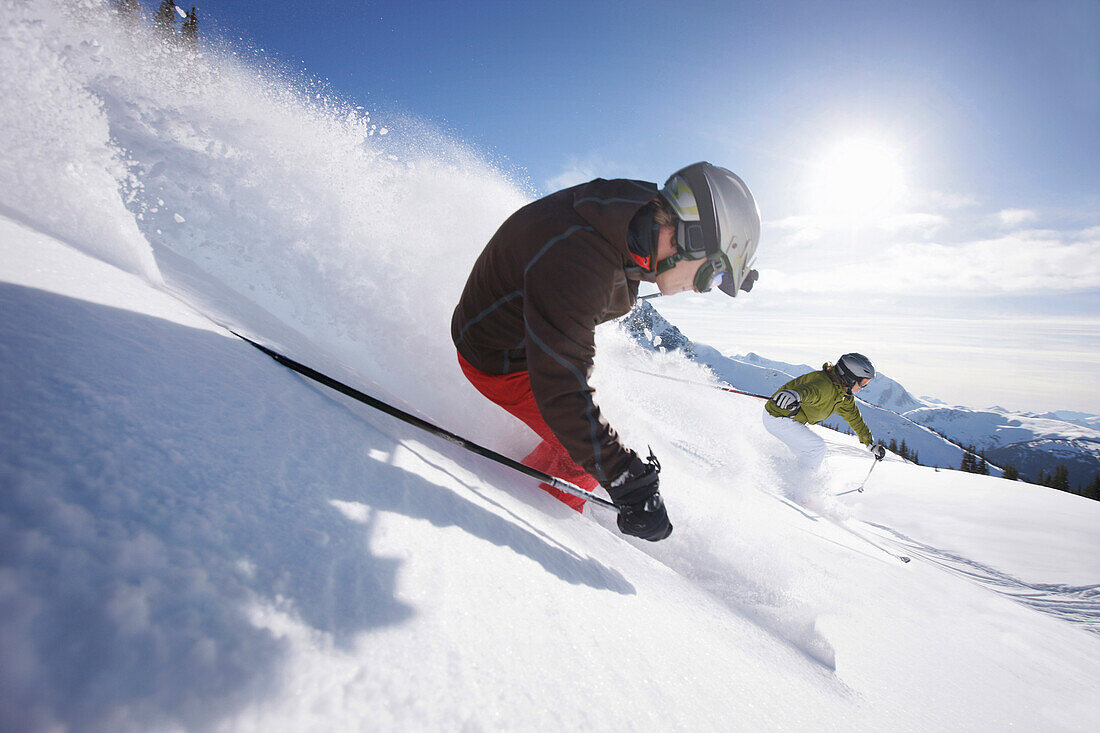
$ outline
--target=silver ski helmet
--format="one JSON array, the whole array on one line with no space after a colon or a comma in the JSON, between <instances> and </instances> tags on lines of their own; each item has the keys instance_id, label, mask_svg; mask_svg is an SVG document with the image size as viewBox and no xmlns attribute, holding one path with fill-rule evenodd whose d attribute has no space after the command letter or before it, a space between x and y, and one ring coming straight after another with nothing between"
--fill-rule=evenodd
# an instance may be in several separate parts
<instances>
[{"instance_id":1,"label":"silver ski helmet","mask_svg":"<svg viewBox=\"0 0 1100 733\"><path fill-rule=\"evenodd\" d=\"M659 272L674 266L679 259L695 260L705 258L709 260L699 269L694 287L700 292L708 291L717 275L724 275L718 289L735 298L740 289L750 290L758 275L752 267L760 235L760 213L754 198L745 183L729 170L706 162L700 162L681 169L668 178L660 193L678 219L677 228L677 255L667 258Z\"/></svg>"},{"instance_id":2,"label":"silver ski helmet","mask_svg":"<svg viewBox=\"0 0 1100 733\"><path fill-rule=\"evenodd\" d=\"M865 379L871 380L875 377L875 370L869 359L861 354L852 352L842 355L838 360L836 366L837 373L848 388Z\"/></svg>"}]
</instances>

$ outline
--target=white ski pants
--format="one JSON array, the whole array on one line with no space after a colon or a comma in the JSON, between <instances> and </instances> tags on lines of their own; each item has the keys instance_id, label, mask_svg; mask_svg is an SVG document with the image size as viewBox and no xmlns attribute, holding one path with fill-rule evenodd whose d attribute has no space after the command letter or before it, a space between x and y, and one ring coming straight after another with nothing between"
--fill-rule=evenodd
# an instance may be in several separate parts
<instances>
[{"instance_id":1,"label":"white ski pants","mask_svg":"<svg viewBox=\"0 0 1100 733\"><path fill-rule=\"evenodd\" d=\"M821 467L826 451L825 441L805 425L789 418L773 416L765 410L762 418L765 429L775 437L784 443L795 453L799 467L810 472L816 471Z\"/></svg>"}]
</instances>

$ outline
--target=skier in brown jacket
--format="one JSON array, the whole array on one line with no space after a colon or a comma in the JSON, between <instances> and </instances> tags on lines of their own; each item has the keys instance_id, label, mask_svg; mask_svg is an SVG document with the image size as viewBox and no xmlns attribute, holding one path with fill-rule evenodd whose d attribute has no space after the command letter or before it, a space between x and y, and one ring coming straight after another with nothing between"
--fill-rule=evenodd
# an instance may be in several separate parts
<instances>
[{"instance_id":1,"label":"skier in brown jacket","mask_svg":"<svg viewBox=\"0 0 1100 733\"><path fill-rule=\"evenodd\" d=\"M672 175L662 189L647 181L597 179L550 195L521 208L502 224L474 265L452 319L452 336L464 374L480 392L528 424L543 440L522 462L592 491L601 484L619 510L619 531L653 541L664 539L673 530L658 489L660 465L651 453L647 461L625 446L602 415L589 382L595 352L594 327L625 314L635 305L639 281L655 282L663 295L692 290L706 293L714 283L729 296L751 288L758 274L751 267L759 239L760 221L756 202L742 180L724 168L699 162ZM543 485L546 489L580 512L585 501Z\"/></svg>"}]
</instances>

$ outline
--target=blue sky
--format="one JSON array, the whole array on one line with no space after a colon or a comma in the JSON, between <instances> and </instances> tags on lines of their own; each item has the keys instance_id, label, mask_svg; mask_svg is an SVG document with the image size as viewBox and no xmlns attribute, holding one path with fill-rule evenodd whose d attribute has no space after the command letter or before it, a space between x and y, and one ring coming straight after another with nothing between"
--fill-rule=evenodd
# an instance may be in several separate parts
<instances>
[{"instance_id":1,"label":"blue sky","mask_svg":"<svg viewBox=\"0 0 1100 733\"><path fill-rule=\"evenodd\" d=\"M472 144L504 157L542 188L575 160L654 177L697 157L722 161L757 181L762 197L783 206L780 215L801 213L781 194L793 170L850 128L888 133L909 154L912 175L930 188L1004 200L1006 206L1096 204L1100 185L1100 57L1100 3L1094 2L687 2L228 2L209 0L199 10L234 33L330 82L336 90L383 108L399 107L435 122Z\"/></svg>"},{"instance_id":2,"label":"blue sky","mask_svg":"<svg viewBox=\"0 0 1100 733\"><path fill-rule=\"evenodd\" d=\"M846 347L799 335L799 313L834 316L841 339L879 353L885 369L920 392L970 404L1004 404L1022 409L1075 408L1100 412L1100 104L1100 2L585 2L210 2L199 5L200 22L245 41L366 106L382 123L403 113L427 121L479 150L539 194L596 176L662 180L679 166L705 158L739 172L756 194L766 223L759 256L760 293L720 307L788 319L784 337L757 335L775 359L818 361L810 355ZM960 379L935 373L935 359L919 369L886 334L902 319L928 323L923 343L942 333L951 354L998 328L997 353L974 352L979 379L951 394ZM1006 358L1019 363L1010 384L991 388L989 377ZM1011 319L1030 324L1013 342Z\"/></svg>"}]
</instances>

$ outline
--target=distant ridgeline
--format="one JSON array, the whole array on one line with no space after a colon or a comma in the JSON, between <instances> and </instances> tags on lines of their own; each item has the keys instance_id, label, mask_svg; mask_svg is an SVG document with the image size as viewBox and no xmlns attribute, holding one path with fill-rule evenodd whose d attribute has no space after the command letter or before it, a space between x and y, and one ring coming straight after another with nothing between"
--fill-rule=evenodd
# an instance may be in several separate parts
<instances>
[{"instance_id":1,"label":"distant ridgeline","mask_svg":"<svg viewBox=\"0 0 1100 733\"><path fill-rule=\"evenodd\" d=\"M1040 415L1015 414L997 407L982 411L944 405L912 396L902 385L880 373L859 395L861 413L876 439L884 441L892 452L914 463L1027 481L1100 500L1100 416L1063 413ZM655 351L681 352L688 358L707 366L720 381L734 388L757 395L770 395L791 379L816 368L773 361L754 354L725 356L711 347L693 342L666 319L647 301L639 301L634 309L618 323L638 344ZM840 432L852 434L846 422L836 415L822 424Z\"/></svg>"}]
</instances>

